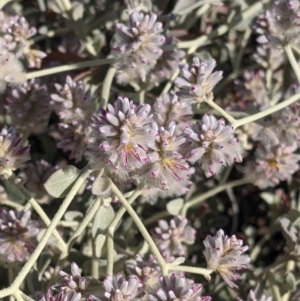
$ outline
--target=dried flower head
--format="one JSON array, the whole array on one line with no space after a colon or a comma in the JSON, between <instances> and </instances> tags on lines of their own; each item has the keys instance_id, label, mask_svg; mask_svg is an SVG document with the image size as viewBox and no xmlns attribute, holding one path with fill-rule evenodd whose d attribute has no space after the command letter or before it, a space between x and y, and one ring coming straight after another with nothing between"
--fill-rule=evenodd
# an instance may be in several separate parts
<instances>
[{"instance_id":1,"label":"dried flower head","mask_svg":"<svg viewBox=\"0 0 300 301\"><path fill-rule=\"evenodd\" d=\"M12 89L8 92L7 101L7 106L10 116L12 120L12 125L19 131L25 133L27 136L31 133L42 133L46 128L48 124L51 112L51 104L50 97L46 85L42 85L36 80L28 81L17 88Z\"/></svg>"},{"instance_id":2,"label":"dried flower head","mask_svg":"<svg viewBox=\"0 0 300 301\"><path fill-rule=\"evenodd\" d=\"M87 300L94 301L141 301L143 296L142 288L143 284L140 281L136 276L129 276L127 281L120 272L115 276L107 276L103 282L104 293L101 297L89 296L91 297Z\"/></svg>"},{"instance_id":3,"label":"dried flower head","mask_svg":"<svg viewBox=\"0 0 300 301\"><path fill-rule=\"evenodd\" d=\"M89 281L87 277L82 277L78 266L75 262L71 262L71 275L67 274L66 272L62 271L59 272L60 278L59 283L51 287L51 289L61 292L63 292L65 297L67 298L74 295L74 293L79 293L83 295L87 289L89 284Z\"/></svg>"},{"instance_id":4,"label":"dried flower head","mask_svg":"<svg viewBox=\"0 0 300 301\"><path fill-rule=\"evenodd\" d=\"M203 253L207 263L207 268L213 270L219 274L230 287L238 287L233 281L241 279L240 275L233 272L236 270L245 269L250 261L250 256L241 254L248 250L248 246L243 246L243 241L237 239L235 235L228 237L221 228L214 237L208 235L203 242L205 249Z\"/></svg>"},{"instance_id":5,"label":"dried flower head","mask_svg":"<svg viewBox=\"0 0 300 301\"><path fill-rule=\"evenodd\" d=\"M194 281L184 277L173 274L169 276L160 276L158 281L153 285L146 288L146 292L145 298L144 296L145 301L171 301L175 300L182 301L210 301L212 297L206 296L200 296L203 285L194 283Z\"/></svg>"},{"instance_id":6,"label":"dried flower head","mask_svg":"<svg viewBox=\"0 0 300 301\"><path fill-rule=\"evenodd\" d=\"M167 257L171 255L176 256L187 256L187 249L185 244L189 245L194 243L195 241L196 230L190 226L187 219L181 216L177 216L170 220L170 225L164 220L158 220L158 227L153 229L153 238L162 254Z\"/></svg>"},{"instance_id":7,"label":"dried flower head","mask_svg":"<svg viewBox=\"0 0 300 301\"><path fill-rule=\"evenodd\" d=\"M15 85L16 84L21 84L25 82L26 80L26 75L23 71L23 68L20 62L16 56L7 49L7 45L5 43L1 38L0 40L0 67L1 65L0 71L1 69L0 76L0 91L1 93L5 89L7 84Z\"/></svg>"},{"instance_id":8,"label":"dried flower head","mask_svg":"<svg viewBox=\"0 0 300 301\"><path fill-rule=\"evenodd\" d=\"M67 124L78 125L82 122L85 126L89 123L93 113L94 113L95 107L94 103L92 99L90 90L86 91L84 83L81 81L73 81L71 77L67 75L66 80L66 84L62 85L56 83L55 87L57 91L57 94L51 94L51 98L56 104L56 111L59 117L61 122Z\"/></svg>"},{"instance_id":9,"label":"dried flower head","mask_svg":"<svg viewBox=\"0 0 300 301\"><path fill-rule=\"evenodd\" d=\"M53 173L57 170L58 166L53 166L49 163L44 160L40 160L33 163L28 163L27 167L25 171L27 180L26 179L25 187L33 194L35 198L39 203L44 204L50 203L53 198L48 194L44 186L44 184Z\"/></svg>"},{"instance_id":10,"label":"dried flower head","mask_svg":"<svg viewBox=\"0 0 300 301\"><path fill-rule=\"evenodd\" d=\"M194 103L200 103L205 101L209 101L213 100L214 96L212 91L214 87L222 78L222 71L213 72L213 70L216 66L216 61L212 59L206 62L200 61L199 57L194 57L191 66L184 64L179 66L180 72L179 76L173 81L180 91L176 92L180 100L189 104Z\"/></svg>"},{"instance_id":11,"label":"dried flower head","mask_svg":"<svg viewBox=\"0 0 300 301\"><path fill-rule=\"evenodd\" d=\"M155 65L157 60L162 54L160 47L165 42L165 37L161 35L162 29L162 23L156 21L157 17L154 13L146 14L134 10L130 13L129 20L129 26L120 23L116 24L116 42L112 48L112 54L117 60L116 66L120 73L119 77L116 79L120 82L126 83L128 79L140 79L144 82L148 73Z\"/></svg>"},{"instance_id":12,"label":"dried flower head","mask_svg":"<svg viewBox=\"0 0 300 301\"><path fill-rule=\"evenodd\" d=\"M17 211L11 210L6 210L2 209L0 212L0 255L5 258L9 262L23 262L28 259L31 254L34 250L37 244L37 235L39 232L38 223L30 219L32 213L28 210Z\"/></svg>"},{"instance_id":13,"label":"dried flower head","mask_svg":"<svg viewBox=\"0 0 300 301\"><path fill-rule=\"evenodd\" d=\"M149 105L136 105L127 98L119 97L113 105L107 104L107 110L100 109L97 115L95 115L91 124L92 132L88 144L88 155L92 168L100 170L103 166L108 174L112 174L118 179L124 180L128 178L130 172L139 168L148 161L147 151L150 146L153 148L155 136L151 127L152 117L150 113L151 109Z\"/></svg>"},{"instance_id":14,"label":"dried flower head","mask_svg":"<svg viewBox=\"0 0 300 301\"><path fill-rule=\"evenodd\" d=\"M300 155L293 152L297 149L296 143L292 146L287 146L283 145L277 145L273 146L267 145L259 145L255 154L256 158L256 165L255 172L252 174L254 178L254 183L260 187L263 188L270 186L275 186L281 181L285 181L290 178L290 176L299 170L299 166L298 162L300 159Z\"/></svg>"},{"instance_id":15,"label":"dried flower head","mask_svg":"<svg viewBox=\"0 0 300 301\"><path fill-rule=\"evenodd\" d=\"M193 115L193 111L191 105L183 103L178 101L178 96L175 94L164 93L161 97L156 100L153 106L154 114L154 118L158 125L159 126L166 127L172 122L176 122L176 134L180 134L185 127L189 125Z\"/></svg>"},{"instance_id":16,"label":"dried flower head","mask_svg":"<svg viewBox=\"0 0 300 301\"><path fill-rule=\"evenodd\" d=\"M21 144L22 139L18 137L13 127L9 128L5 125L0 132L0 174L3 174L9 171L18 169L19 167L24 166L22 165L31 158L29 152L30 150L30 146L24 146Z\"/></svg>"},{"instance_id":17,"label":"dried flower head","mask_svg":"<svg viewBox=\"0 0 300 301\"><path fill-rule=\"evenodd\" d=\"M190 149L190 153L188 157L188 160L193 163L197 162L201 164L201 166L205 173L206 177L209 177L219 172L224 166L229 165L235 162L241 162L242 160L243 151L239 140L234 137L233 133L234 129L230 126L226 126L224 119L217 120L214 116L205 114L200 122L190 128L186 128L184 132L188 143L186 148Z\"/></svg>"},{"instance_id":18,"label":"dried flower head","mask_svg":"<svg viewBox=\"0 0 300 301\"><path fill-rule=\"evenodd\" d=\"M130 275L134 275L138 276L141 281L142 281L144 285L152 285L157 281L159 276L161 275L161 271L159 266L153 255L150 254L148 260L143 259L138 253L135 257L135 261L134 262L130 261L131 260L126 261L126 270Z\"/></svg>"}]
</instances>

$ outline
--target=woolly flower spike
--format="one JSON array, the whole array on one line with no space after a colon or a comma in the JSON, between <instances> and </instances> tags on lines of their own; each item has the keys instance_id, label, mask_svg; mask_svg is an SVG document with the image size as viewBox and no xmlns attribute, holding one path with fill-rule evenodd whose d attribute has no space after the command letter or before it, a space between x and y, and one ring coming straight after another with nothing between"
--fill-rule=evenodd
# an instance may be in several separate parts
<instances>
[{"instance_id":1,"label":"woolly flower spike","mask_svg":"<svg viewBox=\"0 0 300 301\"><path fill-rule=\"evenodd\" d=\"M144 298L145 301L175 301L173 300L182 301L210 301L212 297L208 296L200 296L203 285L194 283L194 281L184 277L173 274L170 276L160 276L158 281L154 285L145 287L147 292Z\"/></svg>"},{"instance_id":2,"label":"woolly flower spike","mask_svg":"<svg viewBox=\"0 0 300 301\"><path fill-rule=\"evenodd\" d=\"M160 251L162 252L163 256L169 257L171 255L177 256L175 255L183 256L187 255L187 251L185 246L182 244L187 244L189 245L194 243L195 241L196 230L189 225L187 219L180 216L177 216L170 220L170 225L164 220L158 220L158 227L153 229L153 237Z\"/></svg>"},{"instance_id":3,"label":"woolly flower spike","mask_svg":"<svg viewBox=\"0 0 300 301\"><path fill-rule=\"evenodd\" d=\"M144 260L138 253L135 258L135 262L130 261L126 261L126 268L127 272L131 275L137 275L142 282L146 285L153 285L158 279L158 278L161 274L160 268L158 264L153 255L150 254L148 260Z\"/></svg>"},{"instance_id":4,"label":"woolly flower spike","mask_svg":"<svg viewBox=\"0 0 300 301\"><path fill-rule=\"evenodd\" d=\"M184 180L189 177L190 172L189 170L190 168L183 157L179 152L179 147L185 142L185 138L175 135L175 129L176 127L175 122L171 122L167 129L161 127L156 137L156 144L154 148L153 147L154 152L150 153L149 156L150 164L145 166L145 168L141 171L141 175L145 178L146 185L157 187L164 190L169 190L170 185L175 181L180 181Z\"/></svg>"},{"instance_id":5,"label":"woolly flower spike","mask_svg":"<svg viewBox=\"0 0 300 301\"><path fill-rule=\"evenodd\" d=\"M30 150L30 146L22 146L21 141L22 139L17 136L13 127L9 128L6 126L4 126L0 133L0 175L5 173L11 170L15 170L22 166L27 161L31 158L29 152Z\"/></svg>"},{"instance_id":6,"label":"woolly flower spike","mask_svg":"<svg viewBox=\"0 0 300 301\"><path fill-rule=\"evenodd\" d=\"M142 288L143 284L139 281L137 277L133 276L129 276L127 281L120 272L116 276L110 277L112 276L107 276L103 282L104 294L99 298L95 296L90 296L89 301L117 301L115 300L122 301L141 301L143 296Z\"/></svg>"},{"instance_id":7,"label":"woolly flower spike","mask_svg":"<svg viewBox=\"0 0 300 301\"><path fill-rule=\"evenodd\" d=\"M243 242L242 240L238 240L234 234L231 238L227 236L221 228L214 237L208 235L203 242L205 249L203 253L205 257L207 264L207 268L213 270L219 274L230 287L237 287L233 281L241 279L240 275L233 272L235 270L244 269L250 261L250 257L247 255L240 255L248 250L248 246L242 246Z\"/></svg>"},{"instance_id":8,"label":"woolly flower spike","mask_svg":"<svg viewBox=\"0 0 300 301\"><path fill-rule=\"evenodd\" d=\"M109 174L113 174L118 178L122 180L128 179L129 173L140 167L148 161L147 154L148 147L154 147L155 134L151 128L152 116L150 113L151 109L149 105L136 105L127 98L119 97L113 105L107 104L107 110L100 109L97 115L93 117L93 122L91 123L92 131L88 144L88 156L91 162L91 166L95 169L99 170L104 167Z\"/></svg>"},{"instance_id":9,"label":"woolly flower spike","mask_svg":"<svg viewBox=\"0 0 300 301\"><path fill-rule=\"evenodd\" d=\"M209 101L213 100L214 96L212 91L214 87L222 78L222 71L219 71L212 73L213 70L216 66L216 62L212 59L206 62L201 62L198 57L194 57L192 65L184 64L179 66L180 72L179 77L176 78L174 82L179 89L180 90L176 93L181 100L189 104L194 103L200 103L205 101Z\"/></svg>"},{"instance_id":10,"label":"woolly flower spike","mask_svg":"<svg viewBox=\"0 0 300 301\"><path fill-rule=\"evenodd\" d=\"M53 166L44 160L39 160L41 161L37 161L34 163L28 163L27 167L25 171L27 178L25 185L28 190L34 194L35 199L37 199L40 204L48 204L53 199L46 191L44 184L52 174L56 171L58 167L57 166Z\"/></svg>"},{"instance_id":11,"label":"woolly flower spike","mask_svg":"<svg viewBox=\"0 0 300 301\"><path fill-rule=\"evenodd\" d=\"M280 181L284 181L288 180L290 176L300 169L299 168L298 162L300 159L300 155L292 153L297 149L296 143L292 146L278 145L272 146L268 145L264 146L260 145L256 152L256 170L255 177L254 181L259 187L264 188L277 185Z\"/></svg>"},{"instance_id":12,"label":"woolly flower spike","mask_svg":"<svg viewBox=\"0 0 300 301\"><path fill-rule=\"evenodd\" d=\"M77 125L82 123L87 124L91 118L95 108L94 104L92 100L90 91L85 91L85 87L83 81L73 81L71 77L67 75L66 80L66 84L62 85L56 83L55 87L57 91L57 94L51 94L52 100L56 102L57 106L56 110L61 122L67 124Z\"/></svg>"},{"instance_id":13,"label":"woolly flower spike","mask_svg":"<svg viewBox=\"0 0 300 301\"><path fill-rule=\"evenodd\" d=\"M0 212L0 255L6 258L7 262L22 262L28 259L35 248L37 244L36 236L39 232L38 225L36 222L30 220L31 212L27 210L18 211L8 210L10 211L2 210Z\"/></svg>"},{"instance_id":14,"label":"woolly flower spike","mask_svg":"<svg viewBox=\"0 0 300 301\"><path fill-rule=\"evenodd\" d=\"M176 94L170 94L166 93L162 95L162 97L157 99L153 106L154 112L154 117L158 125L164 127L168 126L172 122L176 122L176 131L179 135L185 127L190 124L190 119L191 121L193 115L193 111L191 106L178 101L178 98Z\"/></svg>"},{"instance_id":15,"label":"woolly flower spike","mask_svg":"<svg viewBox=\"0 0 300 301\"><path fill-rule=\"evenodd\" d=\"M21 84L25 82L26 80L26 75L23 71L23 68L20 62L15 55L9 52L5 43L1 38L0 40L0 92L1 92L6 89L6 84Z\"/></svg>"},{"instance_id":16,"label":"woolly flower spike","mask_svg":"<svg viewBox=\"0 0 300 301\"><path fill-rule=\"evenodd\" d=\"M85 277L81 277L81 274L77 264L73 261L71 264L71 275L68 274L62 271L58 272L61 278L59 282L59 284L52 286L51 289L58 291L63 292L65 297L73 296L75 292L76 293L80 293L82 296L87 289L89 284L89 280Z\"/></svg>"},{"instance_id":17,"label":"woolly flower spike","mask_svg":"<svg viewBox=\"0 0 300 301\"><path fill-rule=\"evenodd\" d=\"M81 297L81 294L79 293L74 292L70 292L67 294L63 293L65 292L60 292L57 294L53 295L53 293L51 289L48 289L46 293L43 294L39 292L37 294L36 292L35 300L38 301L80 301Z\"/></svg>"},{"instance_id":18,"label":"woolly flower spike","mask_svg":"<svg viewBox=\"0 0 300 301\"><path fill-rule=\"evenodd\" d=\"M19 131L27 134L34 133L38 134L44 131L47 127L51 112L50 99L47 89L46 85L40 85L36 80L32 80L25 83L21 86L13 89L9 91L7 98L7 105L10 116L12 120L12 125Z\"/></svg>"},{"instance_id":19,"label":"woolly flower spike","mask_svg":"<svg viewBox=\"0 0 300 301\"><path fill-rule=\"evenodd\" d=\"M191 163L199 162L207 178L219 172L223 166L229 165L235 162L241 162L243 151L240 142L233 136L233 128L230 126L226 126L224 119L217 120L213 115L207 115L205 114L200 122L190 128L186 128L184 132L188 141L187 148L191 150L188 159Z\"/></svg>"},{"instance_id":20,"label":"woolly flower spike","mask_svg":"<svg viewBox=\"0 0 300 301\"><path fill-rule=\"evenodd\" d=\"M162 55L162 51L159 47L164 44L165 39L163 35L159 34L162 32L162 23L156 21L157 17L154 13L144 14L133 10L129 17L129 24L128 26L118 23L116 26L116 42L112 48L112 54L117 60L116 66L120 73L118 79L119 82L126 83L131 80L141 78L142 81L145 81L147 73L154 67L158 58Z\"/></svg>"}]
</instances>

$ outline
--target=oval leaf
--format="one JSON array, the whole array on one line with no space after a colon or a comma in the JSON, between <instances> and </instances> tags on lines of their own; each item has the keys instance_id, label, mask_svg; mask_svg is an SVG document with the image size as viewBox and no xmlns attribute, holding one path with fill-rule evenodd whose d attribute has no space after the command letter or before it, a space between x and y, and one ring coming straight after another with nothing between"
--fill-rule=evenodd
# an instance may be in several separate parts
<instances>
[{"instance_id":1,"label":"oval leaf","mask_svg":"<svg viewBox=\"0 0 300 301\"><path fill-rule=\"evenodd\" d=\"M56 198L61 198L66 196L70 190L72 186L72 185L76 180L80 174L80 170L73 166L69 165L66 166L58 170L51 175L44 185L45 188L48 193L52 196Z\"/></svg>"},{"instance_id":2,"label":"oval leaf","mask_svg":"<svg viewBox=\"0 0 300 301\"><path fill-rule=\"evenodd\" d=\"M95 247L95 256L98 258L100 258L102 253L102 250L106 240L106 236L102 234L101 234L97 235L97 236L95 240L95 244L94 249Z\"/></svg>"},{"instance_id":3,"label":"oval leaf","mask_svg":"<svg viewBox=\"0 0 300 301\"><path fill-rule=\"evenodd\" d=\"M182 198L177 198L179 199L175 199L167 203L166 208L169 213L174 216L178 215L183 205L184 201Z\"/></svg>"},{"instance_id":4,"label":"oval leaf","mask_svg":"<svg viewBox=\"0 0 300 301\"><path fill-rule=\"evenodd\" d=\"M98 210L95 216L92 228L92 236L96 238L97 234L102 233L109 225L113 219L114 217L114 211L112 207L110 205L108 206L101 205Z\"/></svg>"}]
</instances>

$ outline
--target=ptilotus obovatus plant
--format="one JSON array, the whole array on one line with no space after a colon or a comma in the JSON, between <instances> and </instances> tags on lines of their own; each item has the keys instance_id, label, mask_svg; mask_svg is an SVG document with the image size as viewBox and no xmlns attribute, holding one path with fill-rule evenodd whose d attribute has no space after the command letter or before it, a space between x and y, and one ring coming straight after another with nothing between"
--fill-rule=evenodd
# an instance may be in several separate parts
<instances>
[{"instance_id":1,"label":"ptilotus obovatus plant","mask_svg":"<svg viewBox=\"0 0 300 301\"><path fill-rule=\"evenodd\" d=\"M94 0L76 1L66 0L10 1L0 1L0 185L0 299L35 301L206 301L210 300L269 301L294 301L299 299L300 222L299 157L300 111L299 26L300 0L229 1L211 0L196 1Z\"/></svg>"}]
</instances>

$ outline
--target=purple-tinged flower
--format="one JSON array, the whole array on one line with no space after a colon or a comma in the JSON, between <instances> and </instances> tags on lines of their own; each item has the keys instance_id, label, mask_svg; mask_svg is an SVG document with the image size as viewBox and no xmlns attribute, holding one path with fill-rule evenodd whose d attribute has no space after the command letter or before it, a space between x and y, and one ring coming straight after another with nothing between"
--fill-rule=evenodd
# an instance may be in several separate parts
<instances>
[{"instance_id":1,"label":"purple-tinged flower","mask_svg":"<svg viewBox=\"0 0 300 301\"><path fill-rule=\"evenodd\" d=\"M7 84L15 85L24 83L26 80L26 74L24 73L22 65L16 56L12 53L8 51L7 46L4 41L1 39L0 40L0 92L3 92L5 89Z\"/></svg>"},{"instance_id":2,"label":"purple-tinged flower","mask_svg":"<svg viewBox=\"0 0 300 301\"><path fill-rule=\"evenodd\" d=\"M297 149L296 143L292 146L278 145L273 146L267 145L259 145L259 146L255 154L256 158L255 160L256 164L256 167L253 174L253 180L255 184L262 188L273 186L277 185L280 181L285 181L289 179L292 174L299 170L299 166L298 162L300 159L300 155L293 152Z\"/></svg>"},{"instance_id":3,"label":"purple-tinged flower","mask_svg":"<svg viewBox=\"0 0 300 301\"><path fill-rule=\"evenodd\" d=\"M242 278L240 275L234 272L236 270L245 269L250 261L250 257L247 255L242 255L247 249L248 251L248 246L243 246L243 241L237 239L235 235L228 237L221 228L212 238L209 234L203 242L205 249L203 253L207 263L207 268L213 270L218 273L229 286L233 288L238 286L232 281L234 281Z\"/></svg>"},{"instance_id":4,"label":"purple-tinged flower","mask_svg":"<svg viewBox=\"0 0 300 301\"><path fill-rule=\"evenodd\" d=\"M72 124L73 126L77 126L81 124L87 125L90 121L95 109L95 105L91 96L91 92L86 90L83 81L73 81L71 77L67 75L66 80L66 84L62 85L56 83L55 87L57 91L57 94L51 94L51 98L56 104L56 111L60 119L61 123L68 124Z\"/></svg>"},{"instance_id":5,"label":"purple-tinged flower","mask_svg":"<svg viewBox=\"0 0 300 301\"><path fill-rule=\"evenodd\" d=\"M190 124L190 122L193 116L193 112L192 107L188 104L183 103L178 101L178 96L175 94L164 93L161 98L156 100L153 106L154 114L154 118L158 125L158 126L167 127L172 122L176 122L176 133L181 134L183 129Z\"/></svg>"},{"instance_id":6,"label":"purple-tinged flower","mask_svg":"<svg viewBox=\"0 0 300 301\"><path fill-rule=\"evenodd\" d=\"M16 15L14 16L7 17L7 21L3 23L1 30L2 31L2 35L6 42L10 52L14 53L18 57L25 57L28 63L28 68L41 68L41 63L43 58L46 57L46 53L35 49L31 49L31 44L29 40L31 37L35 35L37 31L35 27L31 27L27 21L23 16L18 16Z\"/></svg>"},{"instance_id":7,"label":"purple-tinged flower","mask_svg":"<svg viewBox=\"0 0 300 301\"><path fill-rule=\"evenodd\" d=\"M158 227L153 229L153 236L154 240L162 254L167 257L171 255L176 256L187 256L187 249L185 244L190 245L194 243L195 241L196 230L190 226L187 219L181 216L177 216L172 219L169 224L164 220L158 220Z\"/></svg>"},{"instance_id":8,"label":"purple-tinged flower","mask_svg":"<svg viewBox=\"0 0 300 301\"><path fill-rule=\"evenodd\" d=\"M144 82L148 73L155 65L157 60L162 54L160 47L164 43L165 38L161 33L163 29L162 27L162 23L156 21L157 17L154 13L146 14L141 13L134 10L131 13L129 17L129 24L128 26L118 23L115 28L116 32L116 42L112 47L112 55L117 59L116 66L121 75L116 79L120 82L127 83L128 80L140 79Z\"/></svg>"},{"instance_id":9,"label":"purple-tinged flower","mask_svg":"<svg viewBox=\"0 0 300 301\"><path fill-rule=\"evenodd\" d=\"M175 136L175 129L176 127L175 122L171 122L168 128L166 129L162 127L158 130L155 130L157 133L155 146L151 148L153 150L149 154L149 163L143 167L139 173L140 175L139 179L144 180L148 188L152 186L167 191L174 182L186 181L188 179L191 172L190 167L179 151L180 146L185 142L185 138L182 136ZM153 127L157 126L153 123Z\"/></svg>"},{"instance_id":10,"label":"purple-tinged flower","mask_svg":"<svg viewBox=\"0 0 300 301\"><path fill-rule=\"evenodd\" d=\"M10 210L6 210L2 209L0 212L0 256L5 258L9 262L22 262L26 261L34 250L37 244L37 235L39 232L38 223L30 219L31 215L31 211L27 210L18 211Z\"/></svg>"},{"instance_id":11,"label":"purple-tinged flower","mask_svg":"<svg viewBox=\"0 0 300 301\"><path fill-rule=\"evenodd\" d=\"M142 289L143 285L140 281L136 276L129 276L127 281L121 273L119 273L115 276L107 276L103 282L104 293L101 297L91 296L87 299L90 301L142 301L143 293Z\"/></svg>"},{"instance_id":12,"label":"purple-tinged flower","mask_svg":"<svg viewBox=\"0 0 300 301\"><path fill-rule=\"evenodd\" d=\"M18 137L13 127L9 128L6 126L4 126L0 133L0 174L3 174L9 171L18 169L18 168L23 166L24 163L30 159L30 146L22 146L22 139Z\"/></svg>"},{"instance_id":13,"label":"purple-tinged flower","mask_svg":"<svg viewBox=\"0 0 300 301\"><path fill-rule=\"evenodd\" d=\"M169 276L160 276L158 281L154 285L146 287L146 294L144 298L145 301L175 301L173 300L182 301L210 301L212 297L208 296L201 296L202 284L196 284L193 280L180 276L173 274Z\"/></svg>"},{"instance_id":14,"label":"purple-tinged flower","mask_svg":"<svg viewBox=\"0 0 300 301\"><path fill-rule=\"evenodd\" d=\"M27 181L26 179L25 187L32 193L37 201L42 204L49 204L53 199L47 192L44 186L44 184L48 179L58 168L58 166L53 166L49 163L44 160L40 160L33 163L28 163L27 167L25 170Z\"/></svg>"},{"instance_id":15,"label":"purple-tinged flower","mask_svg":"<svg viewBox=\"0 0 300 301\"><path fill-rule=\"evenodd\" d=\"M51 289L59 292L63 292L65 297L67 298L74 295L74 293L79 293L84 296L85 291L88 289L89 281L87 277L82 277L78 266L75 262L71 262L71 275L68 274L63 271L59 271L60 278L59 283L51 287Z\"/></svg>"},{"instance_id":16,"label":"purple-tinged flower","mask_svg":"<svg viewBox=\"0 0 300 301\"><path fill-rule=\"evenodd\" d=\"M41 85L38 81L33 79L33 80L27 82L17 88L12 89L8 92L7 99L7 108L12 121L12 125L19 131L24 133L27 135L31 133L42 133L47 127L52 109L51 108L51 100L46 85Z\"/></svg>"},{"instance_id":17,"label":"purple-tinged flower","mask_svg":"<svg viewBox=\"0 0 300 301\"><path fill-rule=\"evenodd\" d=\"M85 128L82 124L76 125L61 123L58 126L60 130L60 134L57 140L57 147L61 149L66 153L69 153L69 160L75 160L75 162L80 162L87 148L88 137L89 137L91 132L91 128L87 126Z\"/></svg>"},{"instance_id":18,"label":"purple-tinged flower","mask_svg":"<svg viewBox=\"0 0 300 301\"><path fill-rule=\"evenodd\" d=\"M188 143L186 145L190 152L188 160L193 163L197 162L201 164L201 166L205 173L206 177L209 177L221 171L222 167L238 162L242 162L243 151L239 140L234 137L233 133L234 129L230 126L226 126L224 119L217 120L214 116L205 114L200 122L190 128L186 128L184 132Z\"/></svg>"},{"instance_id":19,"label":"purple-tinged flower","mask_svg":"<svg viewBox=\"0 0 300 301\"><path fill-rule=\"evenodd\" d=\"M138 253L135 257L135 262L130 261L126 261L126 271L131 275L135 275L142 281L144 285L153 285L158 279L161 274L161 271L159 266L157 262L152 254L150 254L148 260L143 259Z\"/></svg>"},{"instance_id":20,"label":"purple-tinged flower","mask_svg":"<svg viewBox=\"0 0 300 301\"><path fill-rule=\"evenodd\" d=\"M261 295L261 293L259 298L256 293L254 292L256 291L250 290L249 294L248 295L246 300L244 301L272 301L272 297L265 295ZM238 298L238 301L243 301L242 299Z\"/></svg>"},{"instance_id":21,"label":"purple-tinged flower","mask_svg":"<svg viewBox=\"0 0 300 301\"><path fill-rule=\"evenodd\" d=\"M180 72L179 76L173 81L180 91L176 92L176 93L181 101L185 102L189 104L194 103L200 103L205 101L209 101L213 100L214 96L212 91L214 87L222 78L222 71L213 72L213 70L216 66L216 62L213 58L206 62L200 61L198 57L194 57L193 62L190 66L187 64L183 64L179 66Z\"/></svg>"},{"instance_id":22,"label":"purple-tinged flower","mask_svg":"<svg viewBox=\"0 0 300 301\"><path fill-rule=\"evenodd\" d=\"M35 298L36 301L80 301L81 297L82 297L80 293L72 292L68 293L70 294L65 294L64 292L60 292L56 294L53 294L53 290L49 289L43 294L37 291Z\"/></svg>"},{"instance_id":23,"label":"purple-tinged flower","mask_svg":"<svg viewBox=\"0 0 300 301\"><path fill-rule=\"evenodd\" d=\"M105 168L106 173L114 175L118 179L125 180L129 178L129 173L138 169L148 161L147 151L149 147L154 148L155 138L155 134L152 128L152 116L150 113L151 109L149 105L136 105L127 98L119 97L113 105L107 104L107 110L100 109L97 115L95 115L91 124L92 132L87 146L89 160L92 168L99 170Z\"/></svg>"}]
</instances>

